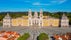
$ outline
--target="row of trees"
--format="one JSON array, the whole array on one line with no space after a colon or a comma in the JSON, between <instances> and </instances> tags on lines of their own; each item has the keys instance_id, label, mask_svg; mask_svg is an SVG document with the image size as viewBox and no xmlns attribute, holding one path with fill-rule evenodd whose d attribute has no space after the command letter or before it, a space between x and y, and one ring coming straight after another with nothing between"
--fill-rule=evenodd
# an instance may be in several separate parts
<instances>
[{"instance_id":1,"label":"row of trees","mask_svg":"<svg viewBox=\"0 0 71 40\"><path fill-rule=\"evenodd\" d=\"M37 38L37 40L49 40L48 34L44 33L40 33L40 34ZM30 34L29 33L25 33L16 40L27 40L30 36Z\"/></svg>"},{"instance_id":2,"label":"row of trees","mask_svg":"<svg viewBox=\"0 0 71 40\"><path fill-rule=\"evenodd\" d=\"M62 18L60 17L64 14L66 14L66 15L69 19L70 22L69 22L71 25L71 12L52 12L54 13L47 12L43 12L43 15L46 16L50 15L51 16L57 18ZM29 15L28 14L28 12L0 12L0 21L2 21L2 20L7 13L9 13L12 18L20 17L24 15L25 16ZM32 12L32 16L34 13L35 12ZM39 12L38 13L39 15Z\"/></svg>"}]
</instances>

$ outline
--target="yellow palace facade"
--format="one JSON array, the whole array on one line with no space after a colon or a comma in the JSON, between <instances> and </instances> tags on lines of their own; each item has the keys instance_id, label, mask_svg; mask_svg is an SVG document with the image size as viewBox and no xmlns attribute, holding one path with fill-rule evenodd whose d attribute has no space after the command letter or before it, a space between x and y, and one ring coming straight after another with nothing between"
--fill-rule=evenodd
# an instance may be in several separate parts
<instances>
[{"instance_id":1,"label":"yellow palace facade","mask_svg":"<svg viewBox=\"0 0 71 40\"><path fill-rule=\"evenodd\" d=\"M28 16L24 16L24 17L16 18L11 20L11 24L12 26L29 26L29 24L28 25L29 21L28 21ZM25 17L25 18L24 18Z\"/></svg>"},{"instance_id":2,"label":"yellow palace facade","mask_svg":"<svg viewBox=\"0 0 71 40\"><path fill-rule=\"evenodd\" d=\"M65 24L60 26L65 26L66 25L66 26L69 26L69 21L68 18L64 14L63 17L65 17L65 18L62 18L62 20L65 20L65 21L62 21L60 19L57 18L54 18L49 16L43 16L43 11L42 10L40 10L40 15L38 16L38 13L37 12L34 12L34 15L32 16L32 11L30 9L28 13L28 16L22 16L22 17L18 17L18 18L11 18L8 13L8 14L3 18L3 27L6 27L7 26L7 27L16 26L17 27L17 26L30 27L32 26L33 27L33 26L38 26L38 27L50 27L51 25L52 27L59 27L60 24ZM60 21L61 21L61 22Z\"/></svg>"}]
</instances>

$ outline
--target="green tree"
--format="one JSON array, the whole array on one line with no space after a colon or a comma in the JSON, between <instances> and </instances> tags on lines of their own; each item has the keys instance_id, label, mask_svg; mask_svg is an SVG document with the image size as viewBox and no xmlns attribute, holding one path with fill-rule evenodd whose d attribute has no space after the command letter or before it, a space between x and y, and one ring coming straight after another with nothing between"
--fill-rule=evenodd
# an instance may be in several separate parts
<instances>
[{"instance_id":1,"label":"green tree","mask_svg":"<svg viewBox=\"0 0 71 40\"><path fill-rule=\"evenodd\" d=\"M49 40L49 38L47 34L46 33L42 33L38 36L37 40Z\"/></svg>"},{"instance_id":2,"label":"green tree","mask_svg":"<svg viewBox=\"0 0 71 40\"><path fill-rule=\"evenodd\" d=\"M21 36L16 40L26 40L30 37L29 33L25 33L25 34Z\"/></svg>"}]
</instances>

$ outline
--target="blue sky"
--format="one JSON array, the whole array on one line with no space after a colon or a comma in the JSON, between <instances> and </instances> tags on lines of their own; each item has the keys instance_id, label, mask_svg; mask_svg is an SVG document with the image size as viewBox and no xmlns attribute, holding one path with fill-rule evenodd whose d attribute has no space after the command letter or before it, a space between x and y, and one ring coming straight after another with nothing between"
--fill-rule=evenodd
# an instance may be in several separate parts
<instances>
[{"instance_id":1,"label":"blue sky","mask_svg":"<svg viewBox=\"0 0 71 40\"><path fill-rule=\"evenodd\" d=\"M71 0L0 0L0 12L6 11L4 12L9 11L28 11L30 9L33 11L40 11L40 9L43 9L43 11L55 12L62 11L66 12L65 11L67 12L71 12Z\"/></svg>"}]
</instances>

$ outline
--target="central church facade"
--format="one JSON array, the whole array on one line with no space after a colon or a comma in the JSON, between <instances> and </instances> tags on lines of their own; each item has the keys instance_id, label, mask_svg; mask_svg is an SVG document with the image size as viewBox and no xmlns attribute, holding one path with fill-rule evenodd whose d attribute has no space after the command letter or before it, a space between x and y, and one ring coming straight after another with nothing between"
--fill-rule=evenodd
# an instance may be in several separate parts
<instances>
[{"instance_id":1,"label":"central church facade","mask_svg":"<svg viewBox=\"0 0 71 40\"><path fill-rule=\"evenodd\" d=\"M61 20L59 18L50 17L50 16L43 16L43 11L42 10L40 10L40 13L38 17L38 12L34 12L34 15L32 15L32 11L30 9L28 13L28 16L22 16L22 17L18 17L18 18L12 18L9 16L9 14L6 15L5 17L3 18L3 27L6 27L7 26L7 27L11 27L11 26L24 26L24 27L28 26L29 28L31 26L33 27L33 26L38 26L38 27L50 27L51 25L52 27L59 27L59 25L64 23L65 25L61 25L61 26L65 26L66 25L66 26L69 26L68 22L69 23L69 21L68 18L64 14ZM62 21L62 22L60 22L61 20L65 20L65 22ZM66 17L65 19L63 17ZM66 22L66 23L65 22Z\"/></svg>"}]
</instances>

